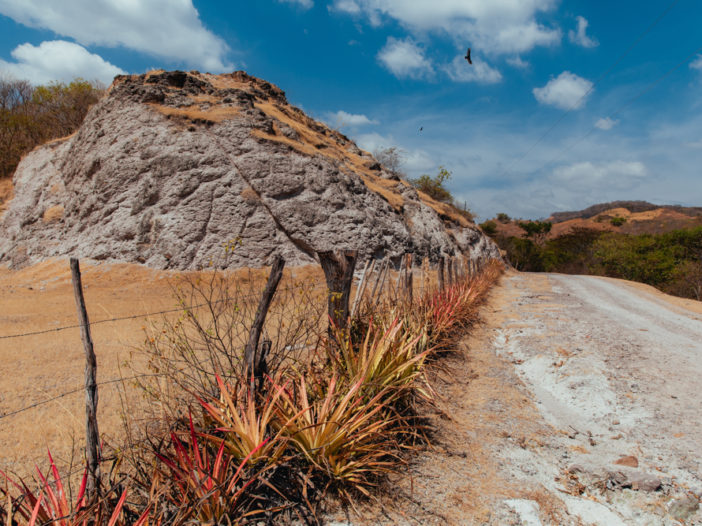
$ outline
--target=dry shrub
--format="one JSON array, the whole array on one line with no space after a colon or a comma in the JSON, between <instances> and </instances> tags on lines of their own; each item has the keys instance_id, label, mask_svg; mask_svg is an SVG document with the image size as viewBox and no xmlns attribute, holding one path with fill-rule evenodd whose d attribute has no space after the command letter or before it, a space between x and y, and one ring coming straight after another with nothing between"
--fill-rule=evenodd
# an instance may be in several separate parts
<instances>
[{"instance_id":1,"label":"dry shrub","mask_svg":"<svg viewBox=\"0 0 702 526\"><path fill-rule=\"evenodd\" d=\"M208 400L219 396L220 388L217 377L226 383L243 384L243 354L265 281L252 275L244 280L226 272L212 271L187 276L173 286L175 298L183 310L176 319L164 318L161 323L148 328L143 348L135 354L132 364L134 376L142 376L138 384L149 400L147 408L151 423L160 419L167 423L186 417L188 407L201 399ZM302 368L310 349L317 346L326 316L326 290L308 282L289 279L282 281L269 309L262 337L272 342L267 358L268 371L276 371L288 368Z\"/></svg>"}]
</instances>

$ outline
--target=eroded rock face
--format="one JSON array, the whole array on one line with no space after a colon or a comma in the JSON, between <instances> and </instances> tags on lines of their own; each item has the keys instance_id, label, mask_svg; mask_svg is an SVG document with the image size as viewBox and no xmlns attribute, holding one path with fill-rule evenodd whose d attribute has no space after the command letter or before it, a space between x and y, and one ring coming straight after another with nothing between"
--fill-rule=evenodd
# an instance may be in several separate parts
<instances>
[{"instance_id":1,"label":"eroded rock face","mask_svg":"<svg viewBox=\"0 0 702 526\"><path fill-rule=\"evenodd\" d=\"M225 267L266 265L275 254L282 254L291 265L312 262L315 250L358 249L361 255L397 256L410 251L421 257L465 253L477 258L499 257L499 250L475 226L459 217L440 217L439 205L381 169L376 160L347 139L287 104L284 93L279 88L241 72L221 76L179 72L158 72L144 75L117 77L107 97L91 109L79 131L74 136L39 147L22 161L14 176L15 196L0 222L0 261L19 267L51 256L71 256L101 260L140 262L159 268L190 269L214 264Z\"/></svg>"}]
</instances>

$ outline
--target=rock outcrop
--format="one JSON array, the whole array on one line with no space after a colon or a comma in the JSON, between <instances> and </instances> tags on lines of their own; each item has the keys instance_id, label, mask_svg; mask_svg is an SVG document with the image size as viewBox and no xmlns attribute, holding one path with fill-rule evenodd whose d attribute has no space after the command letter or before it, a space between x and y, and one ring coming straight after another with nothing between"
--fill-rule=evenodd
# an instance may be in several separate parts
<instances>
[{"instance_id":1,"label":"rock outcrop","mask_svg":"<svg viewBox=\"0 0 702 526\"><path fill-rule=\"evenodd\" d=\"M269 83L240 72L226 75L157 71L143 75L117 77L104 99L91 109L77 134L42 146L25 157L14 176L14 197L0 220L0 261L19 267L48 257L69 255L100 260L140 262L158 268L190 269L213 264L230 267L265 265L275 253L283 255L291 265L312 262L315 250L358 249L362 255L397 256L410 251L421 257L463 253L475 258L500 257L496 245L456 209L417 192L413 187L383 169L375 159L343 135L314 120L287 103L284 92Z\"/></svg>"}]
</instances>

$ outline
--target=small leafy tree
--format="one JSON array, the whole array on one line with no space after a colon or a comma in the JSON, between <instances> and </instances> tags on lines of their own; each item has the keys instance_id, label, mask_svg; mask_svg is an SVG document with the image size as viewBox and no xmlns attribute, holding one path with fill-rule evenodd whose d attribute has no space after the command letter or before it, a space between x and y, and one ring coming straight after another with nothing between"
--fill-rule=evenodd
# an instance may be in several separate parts
<instances>
[{"instance_id":1,"label":"small leafy tree","mask_svg":"<svg viewBox=\"0 0 702 526\"><path fill-rule=\"evenodd\" d=\"M509 222L511 219L509 215L505 213L501 212L497 214L497 219L499 222L504 224Z\"/></svg>"},{"instance_id":2,"label":"small leafy tree","mask_svg":"<svg viewBox=\"0 0 702 526\"><path fill-rule=\"evenodd\" d=\"M452 173L440 165L438 174L434 177L424 174L416 179L410 179L409 182L416 188L438 201L450 204L454 204L454 198L450 191L443 184L451 178Z\"/></svg>"},{"instance_id":3,"label":"small leafy tree","mask_svg":"<svg viewBox=\"0 0 702 526\"><path fill-rule=\"evenodd\" d=\"M494 220L489 220L484 222L479 225L485 234L492 237L493 236L497 233L497 224Z\"/></svg>"},{"instance_id":4,"label":"small leafy tree","mask_svg":"<svg viewBox=\"0 0 702 526\"><path fill-rule=\"evenodd\" d=\"M610 224L613 226L617 227L621 226L626 222L626 218L617 216L610 219Z\"/></svg>"},{"instance_id":5,"label":"small leafy tree","mask_svg":"<svg viewBox=\"0 0 702 526\"><path fill-rule=\"evenodd\" d=\"M552 223L547 221L519 221L518 226L525 231L526 237L533 240L537 245L542 246L548 234L552 228Z\"/></svg>"}]
</instances>

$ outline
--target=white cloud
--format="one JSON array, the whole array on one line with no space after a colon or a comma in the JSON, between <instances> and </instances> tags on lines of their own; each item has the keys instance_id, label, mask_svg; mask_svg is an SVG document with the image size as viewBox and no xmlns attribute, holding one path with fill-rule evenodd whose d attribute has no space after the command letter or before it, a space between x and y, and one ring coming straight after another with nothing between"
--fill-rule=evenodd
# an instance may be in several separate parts
<instances>
[{"instance_id":1,"label":"white cloud","mask_svg":"<svg viewBox=\"0 0 702 526\"><path fill-rule=\"evenodd\" d=\"M353 0L336 0L336 2L328 7L329 11L336 11L353 15L361 14L361 9L357 3Z\"/></svg>"},{"instance_id":2,"label":"white cloud","mask_svg":"<svg viewBox=\"0 0 702 526\"><path fill-rule=\"evenodd\" d=\"M224 58L229 49L225 42L204 27L191 0L62 0L58 2L51 0L0 0L0 13L26 26L51 30L55 33L73 38L82 45L97 45L109 47L121 46L167 60L184 62L190 66L213 72L219 72L234 69Z\"/></svg>"},{"instance_id":3,"label":"white cloud","mask_svg":"<svg viewBox=\"0 0 702 526\"><path fill-rule=\"evenodd\" d=\"M543 88L534 88L533 93L538 102L542 104L554 106L561 109L577 109L583 106L586 97L592 89L593 83L568 71L565 71L556 78L552 78Z\"/></svg>"},{"instance_id":4,"label":"white cloud","mask_svg":"<svg viewBox=\"0 0 702 526\"><path fill-rule=\"evenodd\" d=\"M398 78L412 78L416 79L430 77L433 73L433 68L430 62L424 55L424 50L410 39L400 40L389 37L385 46L378 54L378 60L391 72Z\"/></svg>"},{"instance_id":5,"label":"white cloud","mask_svg":"<svg viewBox=\"0 0 702 526\"><path fill-rule=\"evenodd\" d=\"M518 56L513 56L515 57L510 57L506 59L506 62L516 68L521 69L525 69L529 67L529 62L525 61L520 57Z\"/></svg>"},{"instance_id":6,"label":"white cloud","mask_svg":"<svg viewBox=\"0 0 702 526\"><path fill-rule=\"evenodd\" d=\"M456 82L474 82L486 84L496 83L502 81L502 76L499 71L491 67L486 63L477 58L472 58L473 65L468 64L464 57L458 56L452 62L443 68L451 79Z\"/></svg>"},{"instance_id":7,"label":"white cloud","mask_svg":"<svg viewBox=\"0 0 702 526\"><path fill-rule=\"evenodd\" d=\"M363 134L357 137L355 141L360 148L371 153L381 148L386 148L396 146L396 144L392 137L387 137L375 132L367 134Z\"/></svg>"},{"instance_id":8,"label":"white cloud","mask_svg":"<svg viewBox=\"0 0 702 526\"><path fill-rule=\"evenodd\" d=\"M339 127L349 126L356 127L368 125L375 125L380 123L376 120L373 120L362 114L352 114L342 110L332 113L328 113L326 117L328 122L334 126Z\"/></svg>"},{"instance_id":9,"label":"white cloud","mask_svg":"<svg viewBox=\"0 0 702 526\"><path fill-rule=\"evenodd\" d=\"M124 71L101 58L100 56L89 52L81 46L71 42L58 40L42 42L39 46L34 46L28 43L23 44L14 49L11 53L16 62L0 61L0 70L6 71L16 78L29 80L32 84L44 84L53 81L69 82L78 77L88 80L98 80L107 85L111 83L115 75L126 73Z\"/></svg>"},{"instance_id":10,"label":"white cloud","mask_svg":"<svg viewBox=\"0 0 702 526\"><path fill-rule=\"evenodd\" d=\"M597 164L590 162L581 162L555 168L551 178L555 183L566 186L571 190L588 190L605 186L611 189L628 189L648 176L648 170L642 162L636 161L630 162L619 160L610 162Z\"/></svg>"},{"instance_id":11,"label":"white cloud","mask_svg":"<svg viewBox=\"0 0 702 526\"><path fill-rule=\"evenodd\" d=\"M612 119L609 117L604 117L606 118L601 118L596 121L595 126L599 129L606 131L611 129L619 123L619 120Z\"/></svg>"},{"instance_id":12,"label":"white cloud","mask_svg":"<svg viewBox=\"0 0 702 526\"><path fill-rule=\"evenodd\" d=\"M700 70L702 70L702 54L698 54L695 59L690 64L690 68Z\"/></svg>"},{"instance_id":13,"label":"white cloud","mask_svg":"<svg viewBox=\"0 0 702 526\"><path fill-rule=\"evenodd\" d=\"M570 30L568 35L571 42L582 47L589 48L597 47L600 43L595 39L588 37L586 33L589 22L582 16L576 17L577 23L577 30Z\"/></svg>"},{"instance_id":14,"label":"white cloud","mask_svg":"<svg viewBox=\"0 0 702 526\"><path fill-rule=\"evenodd\" d=\"M331 9L354 15L361 13L366 15L373 25L377 25L385 18L393 19L417 35L429 31L446 34L461 42L470 42L475 49L479 49L487 55L511 54L528 51L537 46L548 46L558 44L561 38L561 31L556 28L549 28L538 23L535 18L538 13L550 10L557 4L557 0L443 0L421 1L395 0L336 0Z\"/></svg>"},{"instance_id":15,"label":"white cloud","mask_svg":"<svg viewBox=\"0 0 702 526\"><path fill-rule=\"evenodd\" d=\"M685 145L690 148L702 150L702 139L700 139L700 140L692 142L686 142Z\"/></svg>"},{"instance_id":16,"label":"white cloud","mask_svg":"<svg viewBox=\"0 0 702 526\"><path fill-rule=\"evenodd\" d=\"M279 2L292 3L299 4L303 9L307 9L312 8L314 4L312 0L278 0Z\"/></svg>"}]
</instances>

